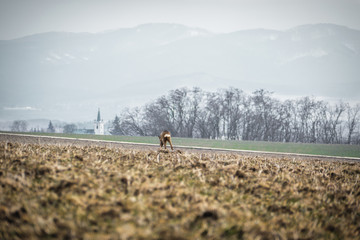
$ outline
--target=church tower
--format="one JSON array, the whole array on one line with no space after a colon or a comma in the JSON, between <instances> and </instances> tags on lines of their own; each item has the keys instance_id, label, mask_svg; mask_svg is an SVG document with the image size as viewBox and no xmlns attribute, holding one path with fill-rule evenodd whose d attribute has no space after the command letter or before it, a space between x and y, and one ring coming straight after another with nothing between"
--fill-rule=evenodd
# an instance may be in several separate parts
<instances>
[{"instance_id":1,"label":"church tower","mask_svg":"<svg viewBox=\"0 0 360 240\"><path fill-rule=\"evenodd\" d=\"M94 134L97 135L104 135L104 121L101 119L100 114L100 109L98 109L98 113L97 118L94 122Z\"/></svg>"}]
</instances>

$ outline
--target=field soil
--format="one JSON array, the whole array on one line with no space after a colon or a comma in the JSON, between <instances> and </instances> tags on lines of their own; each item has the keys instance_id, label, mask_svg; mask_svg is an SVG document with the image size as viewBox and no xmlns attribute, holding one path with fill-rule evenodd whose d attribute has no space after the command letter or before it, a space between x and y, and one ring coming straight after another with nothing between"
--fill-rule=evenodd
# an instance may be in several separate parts
<instances>
[{"instance_id":1,"label":"field soil","mask_svg":"<svg viewBox=\"0 0 360 240\"><path fill-rule=\"evenodd\" d=\"M97 146L111 148L118 148L140 150L152 150L156 151L159 149L159 145L155 144L137 143L129 143L113 141L96 140L82 139L58 137L46 136L38 136L17 134L5 133L0 133L0 141L9 142L14 142L28 144L36 144L66 146L77 146L81 147L88 146ZM184 151L190 153L205 153L212 154L230 153L245 156L270 157L275 158L283 158L283 157L295 159L305 159L335 161L360 161L360 158L350 157L327 156L303 154L285 153L280 153L259 151L241 150L215 149L204 147L192 147L176 146L175 144L174 149L180 151ZM170 149L169 143L168 148Z\"/></svg>"},{"instance_id":2,"label":"field soil","mask_svg":"<svg viewBox=\"0 0 360 240\"><path fill-rule=\"evenodd\" d=\"M0 239L360 239L360 162L336 158L230 151L217 151L206 149L189 149L176 147L174 151L164 150L155 145L133 144L70 139L52 138L0 134Z\"/></svg>"}]
</instances>

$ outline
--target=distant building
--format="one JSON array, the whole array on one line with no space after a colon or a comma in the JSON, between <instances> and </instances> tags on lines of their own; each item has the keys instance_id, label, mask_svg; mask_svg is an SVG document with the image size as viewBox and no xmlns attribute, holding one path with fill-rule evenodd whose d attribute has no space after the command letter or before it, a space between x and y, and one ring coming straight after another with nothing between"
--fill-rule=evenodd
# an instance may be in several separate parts
<instances>
[{"instance_id":1,"label":"distant building","mask_svg":"<svg viewBox=\"0 0 360 240\"><path fill-rule=\"evenodd\" d=\"M104 121L101 119L100 114L100 109L98 109L98 113L97 118L94 122L94 134L97 135L104 135L105 131L104 125Z\"/></svg>"}]
</instances>

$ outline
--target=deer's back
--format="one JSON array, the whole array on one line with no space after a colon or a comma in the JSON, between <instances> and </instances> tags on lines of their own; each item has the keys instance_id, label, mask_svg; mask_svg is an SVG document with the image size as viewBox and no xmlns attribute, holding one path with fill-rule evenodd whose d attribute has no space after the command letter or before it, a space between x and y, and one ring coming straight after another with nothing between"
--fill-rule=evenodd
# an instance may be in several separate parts
<instances>
[{"instance_id":1,"label":"deer's back","mask_svg":"<svg viewBox=\"0 0 360 240\"><path fill-rule=\"evenodd\" d=\"M160 136L162 139L171 137L171 133L168 131L167 130L163 131L160 135Z\"/></svg>"}]
</instances>

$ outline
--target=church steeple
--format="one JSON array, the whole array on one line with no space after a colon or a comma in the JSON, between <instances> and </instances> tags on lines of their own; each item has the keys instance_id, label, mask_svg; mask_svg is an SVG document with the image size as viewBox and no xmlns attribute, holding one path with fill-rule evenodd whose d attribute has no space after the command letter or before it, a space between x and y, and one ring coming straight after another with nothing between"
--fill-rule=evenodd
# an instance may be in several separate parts
<instances>
[{"instance_id":1,"label":"church steeple","mask_svg":"<svg viewBox=\"0 0 360 240\"><path fill-rule=\"evenodd\" d=\"M105 131L104 127L104 123L102 119L101 121L100 111L100 107L98 110L97 118L94 122L94 134L99 135L104 135Z\"/></svg>"},{"instance_id":2,"label":"church steeple","mask_svg":"<svg viewBox=\"0 0 360 240\"><path fill-rule=\"evenodd\" d=\"M100 112L100 108L98 109L97 122L100 122L101 121Z\"/></svg>"}]
</instances>

